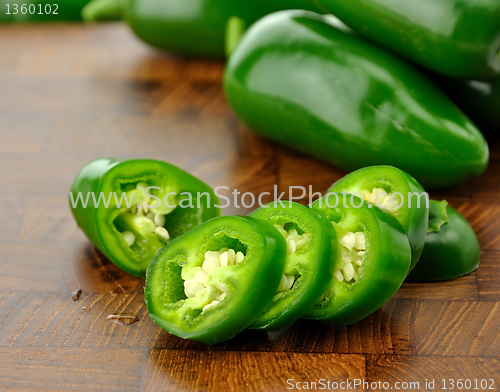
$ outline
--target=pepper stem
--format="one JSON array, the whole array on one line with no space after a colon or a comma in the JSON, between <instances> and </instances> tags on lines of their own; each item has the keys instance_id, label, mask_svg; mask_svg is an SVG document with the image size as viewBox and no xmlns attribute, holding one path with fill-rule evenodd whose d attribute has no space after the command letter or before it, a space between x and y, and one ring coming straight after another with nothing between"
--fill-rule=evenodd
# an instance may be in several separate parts
<instances>
[{"instance_id":1,"label":"pepper stem","mask_svg":"<svg viewBox=\"0 0 500 392\"><path fill-rule=\"evenodd\" d=\"M244 20L233 15L228 21L226 27L225 44L226 56L229 57L237 46L240 41L246 32L246 28Z\"/></svg>"},{"instance_id":2,"label":"pepper stem","mask_svg":"<svg viewBox=\"0 0 500 392\"><path fill-rule=\"evenodd\" d=\"M446 209L449 203L445 200L439 202L431 200L429 207L429 222L428 229L427 233L436 232L436 233L440 231L441 227L445 224L449 222L448 214Z\"/></svg>"},{"instance_id":3,"label":"pepper stem","mask_svg":"<svg viewBox=\"0 0 500 392\"><path fill-rule=\"evenodd\" d=\"M121 6L120 0L92 0L82 9L81 13L82 19L86 22L90 23L98 21L113 21L122 19Z\"/></svg>"}]
</instances>

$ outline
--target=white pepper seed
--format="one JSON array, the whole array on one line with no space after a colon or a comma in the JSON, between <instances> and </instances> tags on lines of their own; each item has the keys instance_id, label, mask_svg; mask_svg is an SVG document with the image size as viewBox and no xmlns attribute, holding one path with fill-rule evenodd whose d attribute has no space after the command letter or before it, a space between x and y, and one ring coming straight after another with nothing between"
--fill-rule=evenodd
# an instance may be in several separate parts
<instances>
[{"instance_id":1,"label":"white pepper seed","mask_svg":"<svg viewBox=\"0 0 500 392\"><path fill-rule=\"evenodd\" d=\"M236 263L240 263L245 257L243 253L241 252L237 252L236 255Z\"/></svg>"},{"instance_id":2,"label":"white pepper seed","mask_svg":"<svg viewBox=\"0 0 500 392\"><path fill-rule=\"evenodd\" d=\"M128 231L125 231L121 233L121 234L123 238L129 247L133 245L135 242L136 238L134 234L132 232Z\"/></svg>"},{"instance_id":3,"label":"white pepper seed","mask_svg":"<svg viewBox=\"0 0 500 392\"><path fill-rule=\"evenodd\" d=\"M163 227L157 227L155 230L155 234L162 238L163 239L168 241L170 238L170 236L167 230Z\"/></svg>"},{"instance_id":4,"label":"white pepper seed","mask_svg":"<svg viewBox=\"0 0 500 392\"><path fill-rule=\"evenodd\" d=\"M228 265L228 254L227 252L223 252L219 258L220 259L220 263L221 267L229 266Z\"/></svg>"},{"instance_id":5,"label":"white pepper seed","mask_svg":"<svg viewBox=\"0 0 500 392\"><path fill-rule=\"evenodd\" d=\"M287 240L287 254L290 255L296 253L296 245L294 241L292 240Z\"/></svg>"},{"instance_id":6,"label":"white pepper seed","mask_svg":"<svg viewBox=\"0 0 500 392\"><path fill-rule=\"evenodd\" d=\"M354 268L351 263L347 264L343 267L343 273L346 281L350 281L353 279L355 272Z\"/></svg>"},{"instance_id":7,"label":"white pepper seed","mask_svg":"<svg viewBox=\"0 0 500 392\"><path fill-rule=\"evenodd\" d=\"M362 232L359 232L355 233L355 248L361 251L366 249L366 247L365 234Z\"/></svg>"},{"instance_id":8,"label":"white pepper seed","mask_svg":"<svg viewBox=\"0 0 500 392\"><path fill-rule=\"evenodd\" d=\"M213 257L211 256L207 258L206 257L204 263L203 261L202 269L205 273L210 274L212 271L221 266L220 262L219 257Z\"/></svg>"},{"instance_id":9,"label":"white pepper seed","mask_svg":"<svg viewBox=\"0 0 500 392\"><path fill-rule=\"evenodd\" d=\"M165 215L156 214L155 216L154 214L154 221L157 226L159 226L163 227L165 224L166 220Z\"/></svg>"},{"instance_id":10,"label":"white pepper seed","mask_svg":"<svg viewBox=\"0 0 500 392\"><path fill-rule=\"evenodd\" d=\"M199 271L195 273L194 277L198 282L203 284L207 281L208 277L207 273L206 273L203 271Z\"/></svg>"},{"instance_id":11,"label":"white pepper seed","mask_svg":"<svg viewBox=\"0 0 500 392\"><path fill-rule=\"evenodd\" d=\"M349 249L350 250L352 250L355 245L356 241L356 239L354 233L350 232L348 232L339 241L341 245Z\"/></svg>"},{"instance_id":12,"label":"white pepper seed","mask_svg":"<svg viewBox=\"0 0 500 392\"><path fill-rule=\"evenodd\" d=\"M187 297L190 298L195 297L197 293L205 289L204 285L193 278L188 280L184 281L184 290Z\"/></svg>"}]
</instances>

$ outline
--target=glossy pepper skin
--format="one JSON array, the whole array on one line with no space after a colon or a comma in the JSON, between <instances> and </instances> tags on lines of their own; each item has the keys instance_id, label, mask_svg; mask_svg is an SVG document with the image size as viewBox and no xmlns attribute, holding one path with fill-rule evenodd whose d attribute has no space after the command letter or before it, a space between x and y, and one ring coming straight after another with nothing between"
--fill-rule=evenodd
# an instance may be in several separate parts
<instances>
[{"instance_id":1,"label":"glossy pepper skin","mask_svg":"<svg viewBox=\"0 0 500 392\"><path fill-rule=\"evenodd\" d=\"M220 202L209 186L188 173L168 163L154 160L121 160L110 158L102 158L90 162L81 169L73 183L70 192L70 207L78 225L97 249L120 268L134 276L144 276L148 265L157 250L166 244L155 233L151 221L142 215L130 213L123 195L131 202L130 207L145 203L147 195L138 189L126 190L130 185L133 189L138 182L145 182L150 186L162 188L148 190L149 194L155 196L161 200L160 206L153 210L165 215L164 226L172 239L220 214L220 210L214 206ZM129 246L122 235L124 231L132 232L137 237L133 245ZM107 208L102 199L98 207L93 200L91 193L98 199L102 191L103 198L111 200ZM210 195L210 201L207 196L200 196L200 209L197 204L197 193ZM170 207L165 204L165 195L168 191L176 194L166 196ZM149 205L153 205L157 201L150 198ZM85 208L81 201L89 199ZM84 199L77 200L79 192ZM123 201L118 208L116 200ZM191 196L193 209L188 203ZM112 195L116 193L117 199Z\"/></svg>"},{"instance_id":2,"label":"glossy pepper skin","mask_svg":"<svg viewBox=\"0 0 500 392\"><path fill-rule=\"evenodd\" d=\"M475 1L461 0L376 0L320 0L325 7L350 27L374 42L384 46L425 67L441 74L457 78L492 78L500 72L500 59L497 55L500 48L500 3L496 0L479 0Z\"/></svg>"},{"instance_id":3,"label":"glossy pepper skin","mask_svg":"<svg viewBox=\"0 0 500 392\"><path fill-rule=\"evenodd\" d=\"M429 197L417 180L404 171L391 166L373 166L357 170L344 177L329 187L328 192L341 192L346 191L352 194L357 193L359 197L363 197L365 201L369 201L365 195L369 197L366 192L370 193L375 189L385 190L389 196L393 197L393 206L389 200L385 206L383 193L375 201L382 207L386 207L383 211L394 216L402 226L408 238L412 251L412 259L410 271L414 269L419 259L425 244L429 217Z\"/></svg>"},{"instance_id":4,"label":"glossy pepper skin","mask_svg":"<svg viewBox=\"0 0 500 392\"><path fill-rule=\"evenodd\" d=\"M481 254L481 248L473 229L465 218L457 211L448 205L446 201L437 202L432 200L431 203L429 233L427 234L425 246L419 262L407 279L411 281L422 281L427 282L447 280L459 277L474 271L479 265Z\"/></svg>"},{"instance_id":5,"label":"glossy pepper skin","mask_svg":"<svg viewBox=\"0 0 500 392\"><path fill-rule=\"evenodd\" d=\"M82 9L90 0L28 0L0 0L0 23L32 23L43 22L66 21L76 21L81 20L80 13ZM22 5L26 5L27 12L23 15L21 8ZM14 4L18 4L18 12L16 13ZM11 14L6 14L8 10Z\"/></svg>"},{"instance_id":6,"label":"glossy pepper skin","mask_svg":"<svg viewBox=\"0 0 500 392\"><path fill-rule=\"evenodd\" d=\"M359 197L349 194L344 198L342 194L336 193L331 193L321 199L316 200L310 207L320 213L333 222L339 239L337 263L342 263L343 257L346 253L346 249L342 244L342 238L349 232L364 232L366 239L366 249L362 264L358 269L359 277L353 282L340 281L334 276L325 294L324 300L319 302L306 314L305 318L316 319L340 325L352 324L370 315L392 297L402 284L408 272L411 261L411 250L406 236L399 222L393 217L377 208L370 208Z\"/></svg>"},{"instance_id":7,"label":"glossy pepper skin","mask_svg":"<svg viewBox=\"0 0 500 392\"><path fill-rule=\"evenodd\" d=\"M330 222L310 209L299 204L286 201L281 203L271 203L252 212L249 216L259 220L264 220L274 225L279 226L289 232L296 230L299 235L306 233L309 237L305 246L299 250L292 249L295 245L289 247L284 271L284 275L296 277L291 289L276 293L271 304L250 327L272 331L280 330L290 325L301 317L320 299L327 288L332 278L337 255L337 240L336 233ZM288 236L289 240L293 241L293 237Z\"/></svg>"},{"instance_id":8,"label":"glossy pepper skin","mask_svg":"<svg viewBox=\"0 0 500 392\"><path fill-rule=\"evenodd\" d=\"M314 0L178 0L124 0L121 4L123 18L139 38L150 45L179 54L223 58L225 54L225 39L226 25L231 17L237 17L243 20L246 26L249 26L267 14L286 9L305 9L318 12L323 12L323 8ZM84 13L85 19L89 21L102 19L98 8L99 3L109 2L109 0L93 0L95 11Z\"/></svg>"},{"instance_id":9,"label":"glossy pepper skin","mask_svg":"<svg viewBox=\"0 0 500 392\"><path fill-rule=\"evenodd\" d=\"M425 187L436 188L455 185L482 173L487 166L489 155L487 144L477 128L457 109L455 105L422 74L404 61L343 28L337 28L338 20L305 11L283 11L264 18L251 27L231 55L225 74L224 85L227 98L234 111L250 128L263 135L352 171L362 167L382 164L396 166L412 175Z\"/></svg>"},{"instance_id":10,"label":"glossy pepper skin","mask_svg":"<svg viewBox=\"0 0 500 392\"><path fill-rule=\"evenodd\" d=\"M286 243L281 234L269 224L248 217L234 216L223 216L209 221L174 240L160 250L152 261L147 271L145 293L146 304L151 317L156 323L169 332L182 338L187 338L209 344L214 344L230 339L249 325L269 306L279 285L284 270L286 250ZM218 268L210 274L205 284L208 291L222 282L228 289L224 299L216 305L206 310L200 310L202 294L198 295L193 298L187 298L183 288L183 274L189 273L190 269L202 267L205 252L219 250L222 246L244 252L245 258L239 263Z\"/></svg>"}]
</instances>

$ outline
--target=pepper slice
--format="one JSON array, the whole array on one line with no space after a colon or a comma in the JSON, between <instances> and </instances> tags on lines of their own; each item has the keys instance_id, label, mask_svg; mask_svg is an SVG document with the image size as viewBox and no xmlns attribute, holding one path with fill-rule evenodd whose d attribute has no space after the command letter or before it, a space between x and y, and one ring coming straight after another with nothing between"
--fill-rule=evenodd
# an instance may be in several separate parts
<instances>
[{"instance_id":1,"label":"pepper slice","mask_svg":"<svg viewBox=\"0 0 500 392\"><path fill-rule=\"evenodd\" d=\"M284 201L279 204L271 203L256 210L249 215L255 219L264 220L274 225L287 241L287 252L285 268L280 284L271 304L250 327L251 328L273 331L282 329L290 325L301 317L320 299L327 288L333 276L333 268L336 262L337 250L337 240L336 233L329 221L311 210L297 203Z\"/></svg>"},{"instance_id":2,"label":"pepper slice","mask_svg":"<svg viewBox=\"0 0 500 392\"><path fill-rule=\"evenodd\" d=\"M144 276L149 262L157 251L170 240L188 231L204 222L220 214L220 209L215 207L220 201L208 185L186 172L168 163L154 160L120 160L109 158L101 158L93 161L84 166L77 176L71 188L70 197L70 207L78 225L97 248L118 267L135 276Z\"/></svg>"},{"instance_id":3,"label":"pepper slice","mask_svg":"<svg viewBox=\"0 0 500 392\"><path fill-rule=\"evenodd\" d=\"M500 59L497 55L500 48L500 2L493 0L470 1L456 0L320 0L325 7L349 26L368 38L427 68L454 78L490 78L500 73Z\"/></svg>"},{"instance_id":4,"label":"pepper slice","mask_svg":"<svg viewBox=\"0 0 500 392\"><path fill-rule=\"evenodd\" d=\"M412 176L397 168L390 166L373 166L358 170L345 176L330 187L328 192L341 192L346 191L352 194L357 193L366 201L381 208L385 212L394 216L401 224L408 238L412 251L412 260L409 272L413 270L419 259L425 244L429 217L429 199L422 186Z\"/></svg>"},{"instance_id":5,"label":"pepper slice","mask_svg":"<svg viewBox=\"0 0 500 392\"><path fill-rule=\"evenodd\" d=\"M432 200L430 204L430 213L429 228L424 248L419 262L407 280L428 282L452 279L465 275L477 269L481 256L481 247L473 229L465 218L445 201L440 202Z\"/></svg>"},{"instance_id":6,"label":"pepper slice","mask_svg":"<svg viewBox=\"0 0 500 392\"><path fill-rule=\"evenodd\" d=\"M331 193L311 204L311 208L321 213L332 222L336 230L339 241L337 261L333 278L322 299L306 314L305 318L326 321L341 325L352 324L370 315L392 297L402 284L408 272L411 261L411 249L407 238L399 222L392 216L383 212L377 208L372 208L355 195L348 195L344 198L342 194Z\"/></svg>"},{"instance_id":7,"label":"pepper slice","mask_svg":"<svg viewBox=\"0 0 500 392\"><path fill-rule=\"evenodd\" d=\"M271 303L278 287L284 270L286 251L286 243L281 234L269 224L248 217L234 216L223 216L209 221L173 241L159 251L149 266L146 278L145 297L148 310L151 317L156 323L169 332L179 337L193 339L210 345L229 339L250 325Z\"/></svg>"},{"instance_id":8,"label":"pepper slice","mask_svg":"<svg viewBox=\"0 0 500 392\"><path fill-rule=\"evenodd\" d=\"M487 166L489 155L487 142L473 123L427 78L409 63L339 26L338 20L309 12L293 10L276 13L265 17L251 27L234 50L229 60L224 77L224 86L228 102L241 120L258 133L351 171L367 166L384 164L395 166L411 174L424 186L438 188L456 185L482 173Z\"/></svg>"}]
</instances>

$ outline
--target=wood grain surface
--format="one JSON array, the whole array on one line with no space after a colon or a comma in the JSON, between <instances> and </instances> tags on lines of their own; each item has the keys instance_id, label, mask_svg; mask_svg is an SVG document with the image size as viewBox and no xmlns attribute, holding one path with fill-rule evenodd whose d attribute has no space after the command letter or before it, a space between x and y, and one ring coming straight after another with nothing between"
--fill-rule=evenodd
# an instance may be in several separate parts
<instances>
[{"instance_id":1,"label":"wood grain surface","mask_svg":"<svg viewBox=\"0 0 500 392\"><path fill-rule=\"evenodd\" d=\"M91 159L106 156L162 159L177 165L213 185L256 194L272 191L275 184L287 195L289 186L312 186L312 192L323 192L344 173L328 165L254 135L240 123L227 106L221 87L223 62L179 58L160 53L140 43L124 26L117 24L90 26L76 25L0 26L0 389L8 391L46 390L51 391L286 390L291 379L296 383L362 379L368 382L387 382L393 388L397 382L419 382L419 390L425 390L425 381L436 380L435 390L443 390L442 379L494 379L493 390L498 390L500 375L500 143L491 142L492 162L486 174L454 189L432 193L434 198L446 198L470 220L484 249L481 268L466 277L438 284L405 283L394 298L372 315L355 325L338 327L303 320L280 332L244 331L231 341L211 347L171 336L155 325L147 315L143 295L144 281L123 273L92 247L73 222L67 203L68 188L79 169ZM126 328L106 321L106 315L116 312L136 313L140 321ZM83 289L80 301L71 300L72 290ZM249 212L232 206L224 214ZM381 390L370 385L363 390Z\"/></svg>"}]
</instances>

